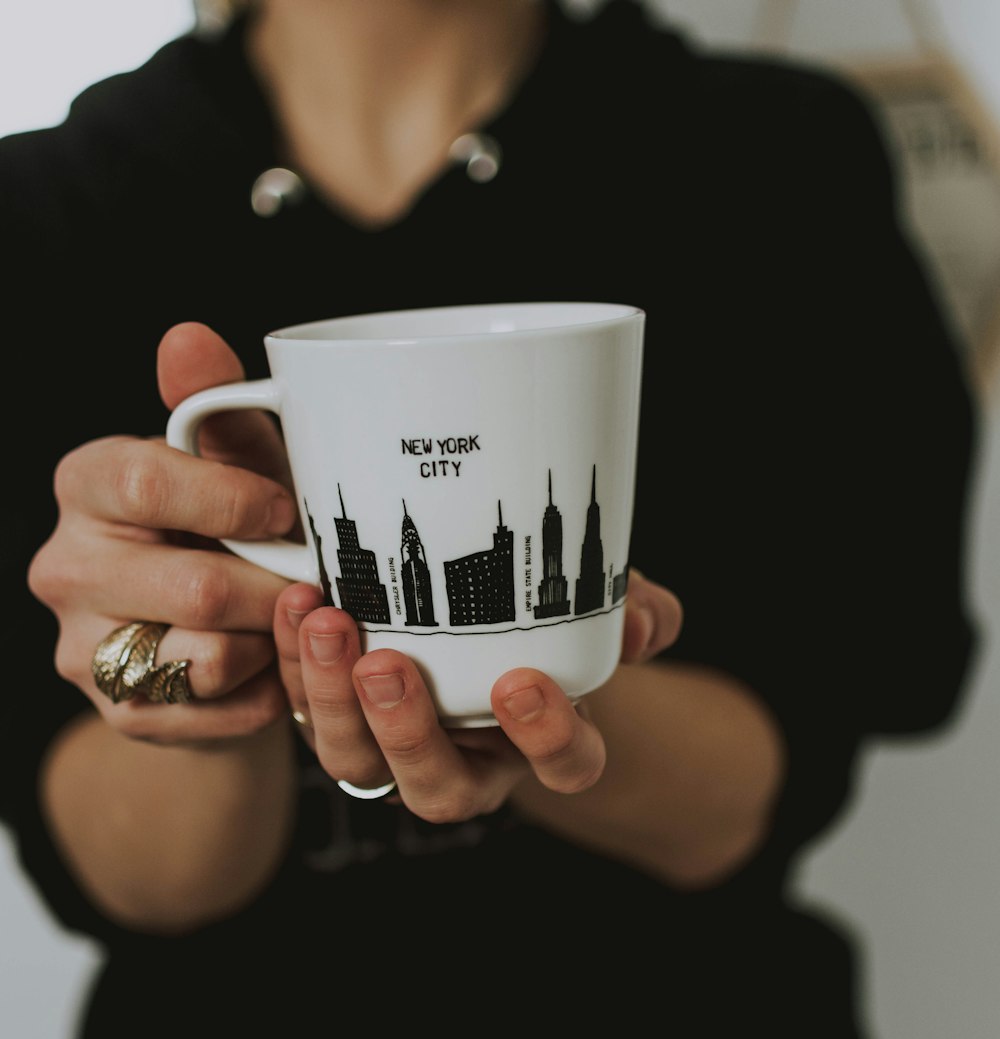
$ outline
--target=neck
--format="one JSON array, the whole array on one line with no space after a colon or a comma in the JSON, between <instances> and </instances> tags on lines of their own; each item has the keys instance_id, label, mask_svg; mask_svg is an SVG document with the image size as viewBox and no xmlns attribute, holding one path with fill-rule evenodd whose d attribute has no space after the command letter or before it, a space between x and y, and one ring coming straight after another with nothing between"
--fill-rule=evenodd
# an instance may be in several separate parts
<instances>
[{"instance_id":1,"label":"neck","mask_svg":"<svg viewBox=\"0 0 1000 1039\"><path fill-rule=\"evenodd\" d=\"M503 108L532 63L544 9L538 0L266 0L250 29L249 58L269 91L282 133L286 160L333 203L364 224L382 225L403 216L425 187L446 164L448 147L459 134L474 131Z\"/></svg>"}]
</instances>

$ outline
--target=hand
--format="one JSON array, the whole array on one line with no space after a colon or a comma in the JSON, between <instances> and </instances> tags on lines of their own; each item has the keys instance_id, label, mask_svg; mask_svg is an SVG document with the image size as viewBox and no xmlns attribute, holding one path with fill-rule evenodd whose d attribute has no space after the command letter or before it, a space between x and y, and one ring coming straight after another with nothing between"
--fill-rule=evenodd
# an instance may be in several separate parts
<instances>
[{"instance_id":1,"label":"hand","mask_svg":"<svg viewBox=\"0 0 1000 1039\"><path fill-rule=\"evenodd\" d=\"M287 582L220 549L219 538L253 539L288 533L297 513L288 490L284 450L274 425L261 413L243 412L212 417L202 428L202 459L167 447L162 440L120 436L86 443L61 460L54 478L59 517L55 531L34 557L29 574L30 589L59 619L56 670L85 693L108 722L129 736L161 742L217 739L254 733L287 712L287 702L275 668L271 624L275 601ZM190 659L189 680L197 701L191 704L153 704L140 697L115 705L96 687L90 668L95 648L115 627L137 619L171 624L160 645L156 662ZM166 332L158 351L158 377L162 399L171 408L196 390L245 377L239 359L215 333L200 324L182 324Z\"/></svg>"},{"instance_id":2,"label":"hand","mask_svg":"<svg viewBox=\"0 0 1000 1039\"><path fill-rule=\"evenodd\" d=\"M599 781L605 764L605 745L600 733L588 720L585 697L576 707L554 681L536 669L515 669L501 676L492 689L492 706L500 728L446 730L439 725L433 701L413 661L399 652L382 649L362 655L357 627L346 611L322 605L319 591L308 584L293 584L277 598L274 627L280 670L293 708L310 721L303 732L328 775L368 789L396 779L399 799L416 814L431 822L457 822L499 809L517 783L531 772L549 789L563 793L579 792ZM631 572L621 660L635 664L655 655L675 641L681 626L681 606L671 592Z\"/></svg>"}]
</instances>

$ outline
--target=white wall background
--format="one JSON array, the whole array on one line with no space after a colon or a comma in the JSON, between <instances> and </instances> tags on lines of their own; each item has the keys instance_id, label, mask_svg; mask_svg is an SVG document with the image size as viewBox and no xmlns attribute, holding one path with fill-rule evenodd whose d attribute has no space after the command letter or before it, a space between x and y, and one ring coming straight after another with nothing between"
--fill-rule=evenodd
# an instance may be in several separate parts
<instances>
[{"instance_id":1,"label":"white wall background","mask_svg":"<svg viewBox=\"0 0 1000 1039\"><path fill-rule=\"evenodd\" d=\"M1000 815L996 793L1000 786L1000 545L1000 405L993 398L977 493L970 578L987 640L962 713L952 728L930 740L885 746L865 760L857 802L838 827L813 848L797 885L801 898L832 909L857 935L863 954L867 1013L874 1039L996 1039L1000 1034ZM997 0L651 0L654 9L708 44L780 50L823 63L912 53L921 45L923 33L957 59L985 106L1000 118L1000 7ZM135 66L164 41L192 25L190 0L34 0L16 4L6 0L0 19L0 135L60 121L72 96L94 79ZM0 831L0 1037L12 1039L70 1039L78 998L100 960L92 944L61 934L18 870L7 835Z\"/></svg>"}]
</instances>

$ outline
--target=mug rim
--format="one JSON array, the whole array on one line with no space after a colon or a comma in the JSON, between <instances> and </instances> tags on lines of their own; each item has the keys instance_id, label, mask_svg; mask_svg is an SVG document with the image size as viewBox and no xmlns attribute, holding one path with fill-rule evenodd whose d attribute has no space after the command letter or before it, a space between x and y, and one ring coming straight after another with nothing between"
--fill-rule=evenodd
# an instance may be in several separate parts
<instances>
[{"instance_id":1,"label":"mug rim","mask_svg":"<svg viewBox=\"0 0 1000 1039\"><path fill-rule=\"evenodd\" d=\"M594 328L644 316L645 310L637 305L599 300L552 300L548 301L504 301L493 303L438 305L382 311L361 312L288 325L268 331L264 340L282 343L353 343L401 345L432 341L532 336L547 333L565 333L584 328ZM523 324L519 327L454 331L441 330L398 335L354 333L339 338L335 330L351 325L403 320L411 318L432 319L438 315L445 317L462 314L474 315L495 312L500 317L506 314L552 313L561 309L580 312L578 319ZM593 316L582 316L586 312L591 312Z\"/></svg>"}]
</instances>

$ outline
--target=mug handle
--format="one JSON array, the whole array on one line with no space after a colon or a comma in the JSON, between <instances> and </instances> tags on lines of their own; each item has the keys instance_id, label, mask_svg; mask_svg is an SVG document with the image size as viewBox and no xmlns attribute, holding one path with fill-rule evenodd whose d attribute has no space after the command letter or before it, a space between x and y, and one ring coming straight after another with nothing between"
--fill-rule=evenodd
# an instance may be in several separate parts
<instances>
[{"instance_id":1,"label":"mug handle","mask_svg":"<svg viewBox=\"0 0 1000 1039\"><path fill-rule=\"evenodd\" d=\"M166 427L166 444L200 458L197 433L201 423L212 414L224 411L251 409L264 409L280 416L280 397L275 380L269 378L221 385L198 392L182 401L172 413ZM238 556L290 580L319 584L315 561L309 547L276 537L270 540L249 542L222 538L222 543Z\"/></svg>"}]
</instances>

